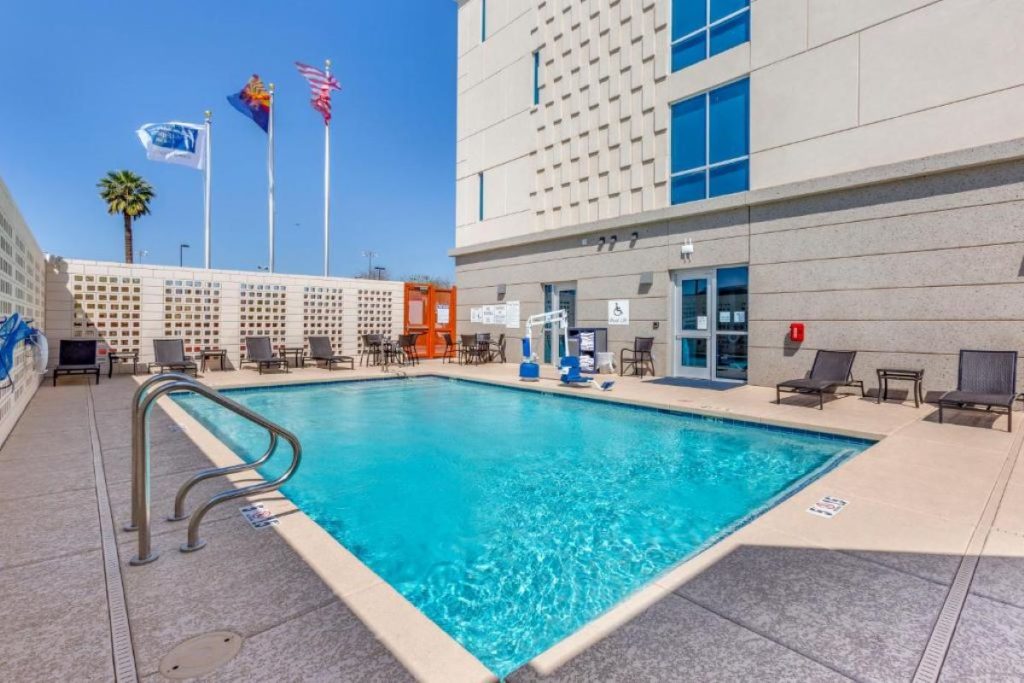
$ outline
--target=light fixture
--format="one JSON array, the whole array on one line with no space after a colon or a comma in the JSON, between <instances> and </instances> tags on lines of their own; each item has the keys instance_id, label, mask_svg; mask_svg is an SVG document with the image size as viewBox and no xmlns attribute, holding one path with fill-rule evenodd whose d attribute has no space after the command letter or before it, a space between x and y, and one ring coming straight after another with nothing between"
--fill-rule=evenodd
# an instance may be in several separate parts
<instances>
[{"instance_id":1,"label":"light fixture","mask_svg":"<svg viewBox=\"0 0 1024 683\"><path fill-rule=\"evenodd\" d=\"M612 235L610 238L611 244L613 244L614 245L617 241L617 235Z\"/></svg>"},{"instance_id":2,"label":"light fixture","mask_svg":"<svg viewBox=\"0 0 1024 683\"><path fill-rule=\"evenodd\" d=\"M640 286L648 286L653 284L653 272L649 271L641 272L640 279Z\"/></svg>"},{"instance_id":3,"label":"light fixture","mask_svg":"<svg viewBox=\"0 0 1024 683\"><path fill-rule=\"evenodd\" d=\"M602 246L606 243L606 238L602 236L598 238L598 244Z\"/></svg>"},{"instance_id":4,"label":"light fixture","mask_svg":"<svg viewBox=\"0 0 1024 683\"><path fill-rule=\"evenodd\" d=\"M631 241L637 241L639 237L639 233L635 231L631 233Z\"/></svg>"},{"instance_id":5,"label":"light fixture","mask_svg":"<svg viewBox=\"0 0 1024 683\"><path fill-rule=\"evenodd\" d=\"M498 284L497 287L497 298L502 299L505 297L507 289L507 284Z\"/></svg>"}]
</instances>

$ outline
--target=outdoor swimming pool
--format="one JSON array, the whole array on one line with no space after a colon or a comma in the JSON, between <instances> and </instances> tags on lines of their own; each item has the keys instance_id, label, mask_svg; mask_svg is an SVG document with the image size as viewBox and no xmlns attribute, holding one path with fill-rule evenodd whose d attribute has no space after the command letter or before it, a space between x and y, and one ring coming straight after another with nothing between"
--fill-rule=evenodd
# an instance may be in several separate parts
<instances>
[{"instance_id":1,"label":"outdoor swimming pool","mask_svg":"<svg viewBox=\"0 0 1024 683\"><path fill-rule=\"evenodd\" d=\"M866 441L687 416L433 377L227 391L231 397L297 433L305 453L298 474L282 489L293 502L499 676L506 675L614 605L631 592L868 445ZM175 400L247 460L260 456L268 443L264 431L195 395L176 395ZM264 469L266 477L278 474L288 457Z\"/></svg>"}]
</instances>

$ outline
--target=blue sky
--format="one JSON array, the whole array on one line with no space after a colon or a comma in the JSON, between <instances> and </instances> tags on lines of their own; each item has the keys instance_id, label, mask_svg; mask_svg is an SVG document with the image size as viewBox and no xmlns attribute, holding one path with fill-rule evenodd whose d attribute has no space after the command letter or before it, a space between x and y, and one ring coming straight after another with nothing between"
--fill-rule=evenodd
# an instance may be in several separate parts
<instances>
[{"instance_id":1,"label":"blue sky","mask_svg":"<svg viewBox=\"0 0 1024 683\"><path fill-rule=\"evenodd\" d=\"M332 275L349 276L366 267L362 252L370 248L396 277L418 273L451 276L452 264L446 253L453 243L456 46L456 4L450 0L397 0L384 4L338 0L186 3L90 2L5 2L0 59L0 173L44 250L68 257L123 260L121 219L107 215L94 185L108 169L128 168L142 174L158 191L152 214L136 224L136 249L147 249L146 263L178 264L178 244L187 241L186 264L202 264L202 172L147 160L134 132L142 123L175 120L201 122L203 109L213 109L213 267L251 270L267 262L266 134L229 106L225 96L239 90L253 73L276 85L276 138L277 272L318 274L322 269L323 130L321 117L310 107L308 86L292 65L295 60L317 65L330 58L344 91L335 94L332 127Z\"/></svg>"}]
</instances>

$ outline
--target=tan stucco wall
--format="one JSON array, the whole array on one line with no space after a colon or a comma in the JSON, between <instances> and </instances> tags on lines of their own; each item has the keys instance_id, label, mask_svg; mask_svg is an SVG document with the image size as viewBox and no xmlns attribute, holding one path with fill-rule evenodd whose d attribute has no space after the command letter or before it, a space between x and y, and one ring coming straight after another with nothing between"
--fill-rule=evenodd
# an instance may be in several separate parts
<instances>
[{"instance_id":1,"label":"tan stucco wall","mask_svg":"<svg viewBox=\"0 0 1024 683\"><path fill-rule=\"evenodd\" d=\"M859 350L855 374L873 384L875 369L882 366L924 366L927 390L953 388L959 348L1024 350L1024 159L842 190L732 208L706 214L611 229L589 235L585 246L582 235L457 256L460 331L523 332L469 324L469 307L497 302L497 284L507 284L506 300L521 300L523 317L541 310L542 282L577 281L577 324L605 327L607 299L631 299L631 326L609 328L610 350L618 351L638 335L658 338L655 353L660 373L665 373L671 358L670 273L677 269L750 263L750 383L766 385L805 373L817 348L846 348ZM807 340L797 348L784 341L790 321L807 324ZM683 239L692 239L696 247L691 260L685 263L678 250ZM640 273L653 270L655 283L646 291L639 288ZM616 248L597 247L598 235L618 235ZM640 239L630 245L629 234L636 229Z\"/></svg>"}]
</instances>

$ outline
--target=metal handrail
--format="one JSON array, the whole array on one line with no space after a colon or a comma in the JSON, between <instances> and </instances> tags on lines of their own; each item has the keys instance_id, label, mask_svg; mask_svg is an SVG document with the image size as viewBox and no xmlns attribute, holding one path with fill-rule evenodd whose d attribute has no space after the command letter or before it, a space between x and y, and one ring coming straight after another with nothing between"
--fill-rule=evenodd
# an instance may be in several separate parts
<instances>
[{"instance_id":1,"label":"metal handrail","mask_svg":"<svg viewBox=\"0 0 1024 683\"><path fill-rule=\"evenodd\" d=\"M176 379L150 392L136 392L142 398L133 416L133 437L138 434L138 440L133 439L133 518L138 524L138 554L129 561L133 565L147 564L157 559L159 554L152 552L150 521L151 494L149 485L150 471L148 428L148 416L155 402L164 395L175 391L196 393L268 430L271 436L271 447L263 459L270 458L279 437L288 442L292 449L292 462L280 476L273 480L238 489L234 489L217 494L193 513L188 529L187 543L180 546L183 552L198 550L206 545L198 536L199 527L206 514L217 505L236 498L276 490L291 478L301 461L301 445L295 435L251 410L191 378ZM218 476L211 470L205 470L209 476ZM250 466L234 466L238 469L248 469Z\"/></svg>"},{"instance_id":2,"label":"metal handrail","mask_svg":"<svg viewBox=\"0 0 1024 683\"><path fill-rule=\"evenodd\" d=\"M138 474L136 470L137 459L134 455L141 447L141 435L137 418L142 400L152 386L161 382L178 381L185 381L198 384L197 379L181 373L162 373L148 378L141 383L134 393L132 401L132 440L131 444L133 456L132 461L132 506L130 523L123 526L125 531L136 531L138 527L136 513L140 488L137 486Z\"/></svg>"}]
</instances>

